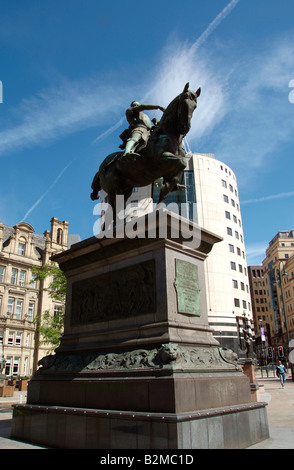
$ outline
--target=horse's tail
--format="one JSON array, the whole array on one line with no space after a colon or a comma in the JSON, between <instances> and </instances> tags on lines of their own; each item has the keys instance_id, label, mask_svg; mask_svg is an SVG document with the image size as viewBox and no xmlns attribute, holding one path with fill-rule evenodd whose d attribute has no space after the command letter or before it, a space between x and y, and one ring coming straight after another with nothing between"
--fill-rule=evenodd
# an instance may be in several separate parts
<instances>
[{"instance_id":1,"label":"horse's tail","mask_svg":"<svg viewBox=\"0 0 294 470\"><path fill-rule=\"evenodd\" d=\"M93 190L90 196L92 200L96 200L99 199L99 191L102 189L100 183L100 172L98 171L95 175L91 186L92 190Z\"/></svg>"}]
</instances>

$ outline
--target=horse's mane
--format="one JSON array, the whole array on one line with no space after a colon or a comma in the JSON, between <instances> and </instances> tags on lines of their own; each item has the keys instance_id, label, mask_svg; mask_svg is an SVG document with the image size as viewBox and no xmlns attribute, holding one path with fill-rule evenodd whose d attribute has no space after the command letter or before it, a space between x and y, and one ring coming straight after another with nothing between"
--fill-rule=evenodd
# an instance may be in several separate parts
<instances>
[{"instance_id":1,"label":"horse's mane","mask_svg":"<svg viewBox=\"0 0 294 470\"><path fill-rule=\"evenodd\" d=\"M181 94L180 94L170 102L170 103L165 110L162 116L158 125L158 127L162 129L163 127L165 128L170 126L170 121L175 118L177 108L180 100Z\"/></svg>"}]
</instances>

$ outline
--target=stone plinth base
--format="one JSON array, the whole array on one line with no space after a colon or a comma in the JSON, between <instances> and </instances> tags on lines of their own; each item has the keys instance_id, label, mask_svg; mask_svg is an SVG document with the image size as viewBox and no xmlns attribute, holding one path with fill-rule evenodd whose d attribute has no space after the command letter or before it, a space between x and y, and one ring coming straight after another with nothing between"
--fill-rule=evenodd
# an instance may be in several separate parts
<instances>
[{"instance_id":1,"label":"stone plinth base","mask_svg":"<svg viewBox=\"0 0 294 470\"><path fill-rule=\"evenodd\" d=\"M79 449L242 449L248 447L269 437L266 409L263 403L250 404L210 409L190 413L172 414L118 411L31 405L15 405L14 410L14 416L12 433L15 439L26 439L32 442L56 448Z\"/></svg>"},{"instance_id":2,"label":"stone plinth base","mask_svg":"<svg viewBox=\"0 0 294 470\"><path fill-rule=\"evenodd\" d=\"M102 239L88 239L53 257L67 277L67 295L64 334L54 354L41 359L38 363L40 367L30 382L26 406L15 406L12 437L54 447L88 449L118 448L123 449L245 448L268 437L266 413L266 404L252 403L248 377L244 375L234 353L219 346L208 323L204 262L214 244L220 242L221 238L171 213L158 210L145 232L147 216L135 221L140 231L135 238L106 236ZM181 232L175 230L180 222ZM125 227L127 235L129 223ZM190 237L193 241L187 246Z\"/></svg>"}]
</instances>

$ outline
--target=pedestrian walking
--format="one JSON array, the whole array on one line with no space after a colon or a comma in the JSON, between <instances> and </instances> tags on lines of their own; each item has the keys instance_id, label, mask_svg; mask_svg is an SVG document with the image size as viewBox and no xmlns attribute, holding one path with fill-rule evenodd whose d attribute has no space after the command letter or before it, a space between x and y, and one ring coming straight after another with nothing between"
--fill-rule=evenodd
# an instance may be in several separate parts
<instances>
[{"instance_id":1,"label":"pedestrian walking","mask_svg":"<svg viewBox=\"0 0 294 470\"><path fill-rule=\"evenodd\" d=\"M284 388L285 382L286 371L285 367L282 363L280 360L276 368L276 372L278 377L280 378L280 383L281 381L282 388Z\"/></svg>"}]
</instances>

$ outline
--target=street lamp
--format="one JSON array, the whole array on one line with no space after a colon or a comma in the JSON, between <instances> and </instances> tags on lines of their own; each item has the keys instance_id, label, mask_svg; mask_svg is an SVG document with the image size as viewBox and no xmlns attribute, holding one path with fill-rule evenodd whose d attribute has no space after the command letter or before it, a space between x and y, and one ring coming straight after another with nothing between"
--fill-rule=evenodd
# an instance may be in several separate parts
<instances>
[{"instance_id":1,"label":"street lamp","mask_svg":"<svg viewBox=\"0 0 294 470\"><path fill-rule=\"evenodd\" d=\"M260 336L261 340L261 345L262 357L265 362L266 366L267 365L267 361L266 346L266 342L265 329L263 325L264 321L261 319L259 319Z\"/></svg>"},{"instance_id":2,"label":"street lamp","mask_svg":"<svg viewBox=\"0 0 294 470\"><path fill-rule=\"evenodd\" d=\"M282 275L280 269L276 269L276 276L274 276L273 284L279 285L281 292L281 297L283 305L283 307L285 322L287 340L288 348L290 343L290 338L286 313L285 303L283 290L282 281L282 277L287 277L288 275L285 270L285 268L283 265L283 271ZM290 364L292 379L294 382L293 366L292 362L290 360Z\"/></svg>"}]
</instances>

